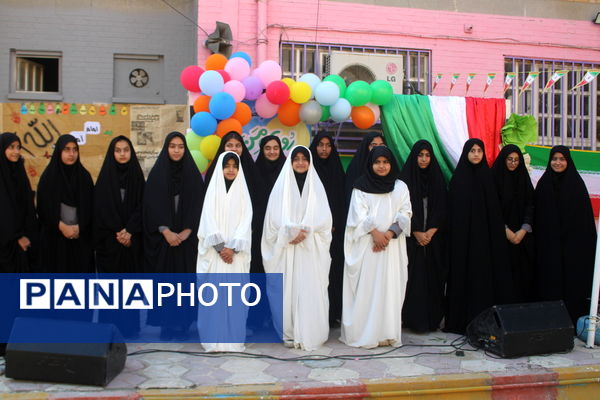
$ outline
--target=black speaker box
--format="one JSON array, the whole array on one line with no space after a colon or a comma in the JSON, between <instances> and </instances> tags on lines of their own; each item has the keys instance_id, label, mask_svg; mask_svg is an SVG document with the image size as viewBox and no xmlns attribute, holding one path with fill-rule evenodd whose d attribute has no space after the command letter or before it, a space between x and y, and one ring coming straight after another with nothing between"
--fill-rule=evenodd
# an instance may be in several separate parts
<instances>
[{"instance_id":1,"label":"black speaker box","mask_svg":"<svg viewBox=\"0 0 600 400\"><path fill-rule=\"evenodd\" d=\"M30 329L33 323L42 332L55 331L76 330L84 337L88 331L90 337L106 339L104 343L24 343L8 342L5 359L6 363L5 375L10 378L16 379L90 385L105 386L123 370L127 355L127 349L125 343L114 343L122 340L119 331L112 324L99 324L88 322L23 318L16 318L10 338L24 337L19 333L24 329Z\"/></svg>"},{"instance_id":2,"label":"black speaker box","mask_svg":"<svg viewBox=\"0 0 600 400\"><path fill-rule=\"evenodd\" d=\"M470 322L466 331L467 339L471 345L485 350L504 358L509 358L572 351L574 344L574 328L568 312L562 301L527 303L520 304L496 305L484 311Z\"/></svg>"}]
</instances>

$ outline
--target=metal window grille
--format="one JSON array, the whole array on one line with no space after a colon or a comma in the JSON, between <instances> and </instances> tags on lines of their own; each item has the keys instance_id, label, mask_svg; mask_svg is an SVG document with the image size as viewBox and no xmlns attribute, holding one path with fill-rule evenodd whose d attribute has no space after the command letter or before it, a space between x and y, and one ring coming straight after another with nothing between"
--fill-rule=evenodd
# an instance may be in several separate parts
<instances>
[{"instance_id":1,"label":"metal window grille","mask_svg":"<svg viewBox=\"0 0 600 400\"><path fill-rule=\"evenodd\" d=\"M332 52L339 51L362 54L401 55L403 60L404 78L403 93L420 93L426 95L431 94L432 87L431 78L431 50L392 48L346 45L305 43L297 42L281 42L279 55L282 68L283 77L287 77L297 80L305 73L314 73L322 78L330 74L330 69L329 65ZM313 127L313 131L326 130L330 132L335 139L340 154L353 154L361 140L365 132L355 127L351 122L338 123L326 122ZM368 131L381 131L381 124L377 123Z\"/></svg>"},{"instance_id":2,"label":"metal window grille","mask_svg":"<svg viewBox=\"0 0 600 400\"><path fill-rule=\"evenodd\" d=\"M511 112L522 115L527 114L532 115L538 120L539 132L538 144L548 146L562 144L574 149L593 150L599 150L600 120L600 98L598 78L583 87L574 90L570 89L581 81L587 70L600 68L600 64L560 60L550 60L513 57L505 57L505 72L515 72L516 76L511 88L506 93L506 97L510 102ZM558 81L551 89L543 90L546 84L556 70L568 70L567 74ZM520 88L526 80L528 73L535 71L541 73L529 89L518 95Z\"/></svg>"}]
</instances>

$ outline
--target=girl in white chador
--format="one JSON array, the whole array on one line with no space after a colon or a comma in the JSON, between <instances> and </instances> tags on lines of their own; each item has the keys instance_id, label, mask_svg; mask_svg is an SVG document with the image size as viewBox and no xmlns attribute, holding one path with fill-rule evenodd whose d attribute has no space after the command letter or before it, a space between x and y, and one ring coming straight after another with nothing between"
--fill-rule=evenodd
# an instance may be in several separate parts
<instances>
[{"instance_id":1,"label":"girl in white chador","mask_svg":"<svg viewBox=\"0 0 600 400\"><path fill-rule=\"evenodd\" d=\"M408 188L403 182L397 179L399 171L392 153L387 147L381 146L372 149L369 155L367 169L354 184L345 233L345 260L342 326L340 340L350 346L369 348L388 345L401 346L401 316L407 280L407 258L405 237L409 235L412 212Z\"/></svg>"},{"instance_id":2,"label":"girl in white chador","mask_svg":"<svg viewBox=\"0 0 600 400\"><path fill-rule=\"evenodd\" d=\"M207 189L201 216L198 234L199 241L197 273L248 273L250 269L251 253L251 235L252 205L243 170L238 155L232 152L224 152L216 161L216 167ZM245 337L247 312L239 312L239 308L234 312L225 307L221 310L212 310L206 313L199 312L198 325L202 341L203 328L210 329L213 334L218 331L229 338L238 337L243 342ZM206 351L232 351L241 352L245 350L243 343L203 343L202 344Z\"/></svg>"},{"instance_id":3,"label":"girl in white chador","mask_svg":"<svg viewBox=\"0 0 600 400\"><path fill-rule=\"evenodd\" d=\"M278 321L276 311L273 316L276 328L283 326L283 338L286 346L300 348L309 351L317 349L328 339L329 327L328 275L331 261L329 249L332 238L332 219L325 190L312 164L310 152L305 146L295 146L285 163L270 194L264 224L262 243L263 264L267 273L283 273L283 321ZM275 293L273 287L269 284L269 299L274 298L280 293Z\"/></svg>"}]
</instances>

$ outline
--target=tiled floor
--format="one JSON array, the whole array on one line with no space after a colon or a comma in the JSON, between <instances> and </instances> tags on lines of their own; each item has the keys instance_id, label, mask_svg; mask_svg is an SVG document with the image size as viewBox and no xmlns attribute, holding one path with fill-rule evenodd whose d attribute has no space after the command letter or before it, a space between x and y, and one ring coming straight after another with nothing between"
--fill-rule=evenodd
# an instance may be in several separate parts
<instances>
[{"instance_id":1,"label":"tiled floor","mask_svg":"<svg viewBox=\"0 0 600 400\"><path fill-rule=\"evenodd\" d=\"M309 385L322 383L337 385L360 379L387 379L397 377L430 376L441 374L474 373L481 372L522 373L553 368L600 364L600 349L587 349L579 339L575 339L575 349L570 353L545 356L534 356L515 359L499 359L486 355L481 351L465 351L464 356L457 356L453 348L449 346L458 336L439 332L423 335L404 332L403 336L404 346L375 359L361 359L362 357L386 352L393 348L387 347L370 350L349 348L338 341L339 330L333 330L325 346L318 351L308 353L300 350L286 348L279 344L247 344L247 352L284 358L313 355L346 356L342 359L315 357L311 360L284 361L265 358L249 358L243 355L196 356L173 352L160 352L129 356L124 371L109 384L106 389L125 390L160 388L191 388L204 385L268 384L286 382L296 382ZM55 392L69 392L103 390L97 387L17 381L1 376L0 381L0 392L46 391ZM145 349L159 349L186 352L202 352L200 344L129 344L129 353Z\"/></svg>"}]
</instances>

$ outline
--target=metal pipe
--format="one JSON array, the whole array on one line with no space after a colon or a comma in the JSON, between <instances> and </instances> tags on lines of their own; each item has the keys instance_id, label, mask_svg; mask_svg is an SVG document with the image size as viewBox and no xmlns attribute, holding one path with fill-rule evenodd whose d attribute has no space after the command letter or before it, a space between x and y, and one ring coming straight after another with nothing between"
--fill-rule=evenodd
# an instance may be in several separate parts
<instances>
[{"instance_id":1,"label":"metal pipe","mask_svg":"<svg viewBox=\"0 0 600 400\"><path fill-rule=\"evenodd\" d=\"M593 285L591 296L590 311L587 340L586 347L590 348L594 347L597 313L599 299L600 281L600 235L597 235L596 252Z\"/></svg>"},{"instance_id":2,"label":"metal pipe","mask_svg":"<svg viewBox=\"0 0 600 400\"><path fill-rule=\"evenodd\" d=\"M267 6L268 8L267 0L257 0L257 66L267 59Z\"/></svg>"}]
</instances>

